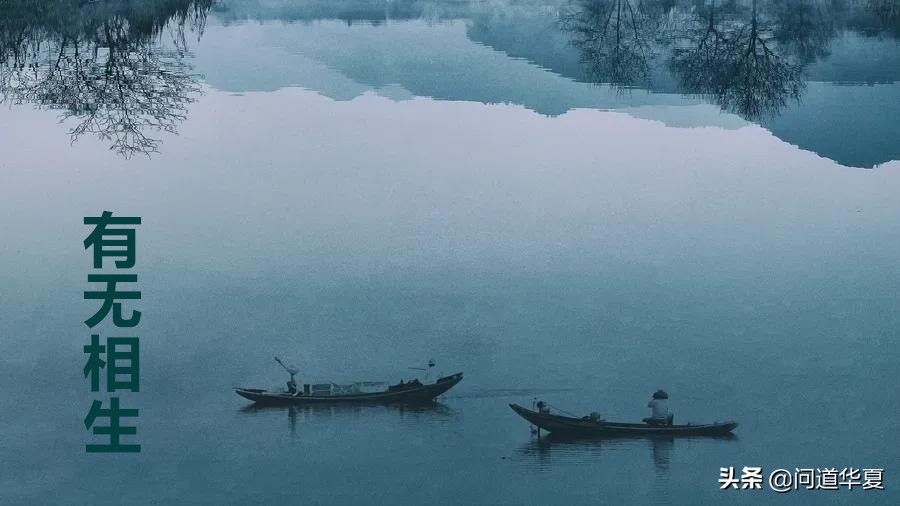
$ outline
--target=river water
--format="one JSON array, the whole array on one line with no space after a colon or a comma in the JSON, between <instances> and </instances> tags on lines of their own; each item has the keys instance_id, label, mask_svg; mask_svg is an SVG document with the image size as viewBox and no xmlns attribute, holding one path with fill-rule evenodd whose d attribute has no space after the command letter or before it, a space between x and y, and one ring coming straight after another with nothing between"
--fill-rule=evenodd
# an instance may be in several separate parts
<instances>
[{"instance_id":1,"label":"river water","mask_svg":"<svg viewBox=\"0 0 900 506\"><path fill-rule=\"evenodd\" d=\"M2 5L0 147L0 343L0 504L646 504L897 503L898 448L892 428L900 401L897 380L900 325L900 126L900 21L888 2L706 2L372 2L234 2L72 3L42 10L15 1ZM84 445L95 441L82 422L94 398L82 373L90 330L82 324L97 308L82 297L91 266L82 219L105 210L140 217L136 272L140 279L141 392L121 396L141 413L136 422L141 454L85 454ZM272 356L297 365L301 382L411 379L431 357L437 363L430 377L462 371L466 378L432 408L340 407L254 409L230 390L233 386L279 387L288 378ZM574 442L535 438L507 404L544 400L558 410L633 422L647 415L646 403L657 388L668 390L676 422L740 421L733 439L615 439ZM883 469L885 490L719 490L720 467ZM99 333L123 332L103 323Z\"/></svg>"}]
</instances>

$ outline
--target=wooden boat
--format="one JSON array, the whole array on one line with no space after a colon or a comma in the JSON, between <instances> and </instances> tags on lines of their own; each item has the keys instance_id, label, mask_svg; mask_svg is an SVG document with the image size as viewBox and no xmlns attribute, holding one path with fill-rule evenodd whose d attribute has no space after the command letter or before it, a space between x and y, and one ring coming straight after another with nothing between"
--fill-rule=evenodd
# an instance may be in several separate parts
<instances>
[{"instance_id":1,"label":"wooden boat","mask_svg":"<svg viewBox=\"0 0 900 506\"><path fill-rule=\"evenodd\" d=\"M687 424L683 425L658 425L643 423L629 423L611 422L589 417L577 418L534 411L515 404L508 405L520 416L539 428L556 435L575 436L581 437L590 436L618 436L625 435L644 436L657 435L676 436L680 435L689 436L722 436L730 433L738 426L737 422L731 421L700 425Z\"/></svg>"},{"instance_id":2,"label":"wooden boat","mask_svg":"<svg viewBox=\"0 0 900 506\"><path fill-rule=\"evenodd\" d=\"M304 388L293 393L250 388L235 388L235 392L240 396L259 404L266 405L291 405L337 403L421 404L434 402L435 398L444 393L462 380L462 372L437 379L434 383L421 383L417 381L393 385L384 390L373 392L365 392L344 386L339 389L331 389L327 391L305 388L311 385L304 385Z\"/></svg>"}]
</instances>

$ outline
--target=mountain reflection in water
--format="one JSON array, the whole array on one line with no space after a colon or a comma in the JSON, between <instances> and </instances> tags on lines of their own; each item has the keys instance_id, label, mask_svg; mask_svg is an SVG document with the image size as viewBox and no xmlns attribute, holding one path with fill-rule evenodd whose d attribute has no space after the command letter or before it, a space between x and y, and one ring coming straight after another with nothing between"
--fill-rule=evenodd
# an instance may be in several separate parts
<instances>
[{"instance_id":1,"label":"mountain reflection in water","mask_svg":"<svg viewBox=\"0 0 900 506\"><path fill-rule=\"evenodd\" d=\"M266 91L299 85L341 101L371 90L397 100L418 96L487 103L512 102L543 114L557 115L576 108L616 109L635 114L634 108L708 103L733 116L732 120L705 116L700 125L733 125L737 120L758 123L783 140L849 166L871 167L900 158L900 143L893 121L900 77L900 6L892 0L533 0L510 2L344 0L324 1L150 0L139 4L108 1L84 3L73 0L40 5L20 0L0 3L0 100L59 111L61 118L76 122L70 133L73 141L85 134L95 135L123 156L158 151L161 142L154 132L174 133L203 87L235 92ZM201 51L192 40L203 37L209 15L216 35ZM463 26L466 46L458 44L450 27ZM845 135L832 126L843 123Z\"/></svg>"},{"instance_id":2,"label":"mountain reflection in water","mask_svg":"<svg viewBox=\"0 0 900 506\"><path fill-rule=\"evenodd\" d=\"M806 82L806 67L828 54L829 44L841 30L855 30L867 34L896 33L898 22L897 7L887 2L823 2L816 0L774 0L676 2L671 0L576 0L563 10L561 27L572 35L571 44L581 52L581 59L591 80L623 87L654 88L652 68L656 67L670 71L681 93L706 97L728 111L752 121L777 114L788 102L800 100Z\"/></svg>"}]
</instances>

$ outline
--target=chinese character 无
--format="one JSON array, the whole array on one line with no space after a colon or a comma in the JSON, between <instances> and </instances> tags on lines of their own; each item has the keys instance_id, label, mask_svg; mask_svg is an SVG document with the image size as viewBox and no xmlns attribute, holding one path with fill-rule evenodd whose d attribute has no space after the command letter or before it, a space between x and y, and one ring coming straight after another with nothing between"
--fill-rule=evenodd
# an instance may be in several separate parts
<instances>
[{"instance_id":1,"label":"chinese character \u65e0","mask_svg":"<svg viewBox=\"0 0 900 506\"><path fill-rule=\"evenodd\" d=\"M139 392L139 339L135 337L109 337L106 346L99 343L99 335L93 334L91 338L91 344L84 346L84 352L90 355L84 369L84 377L91 377L91 390L95 392L99 391L99 381L100 369L105 368L107 373L107 392L113 392L126 389L133 392ZM108 361L104 361L100 356L105 353Z\"/></svg>"},{"instance_id":2,"label":"chinese character \u65e0","mask_svg":"<svg viewBox=\"0 0 900 506\"><path fill-rule=\"evenodd\" d=\"M109 408L103 409L101 401L94 400L87 416L84 421L86 429L93 427L93 435L110 435L110 441L109 445L91 444L86 445L86 453L108 453L112 452L131 453L139 453L141 448L139 444L121 444L120 439L121 435L133 435L137 433L137 428L133 426L123 426L119 423L121 418L138 417L138 409L121 409L118 397L111 397ZM97 418L108 418L111 423L107 426L93 426Z\"/></svg>"},{"instance_id":3,"label":"chinese character \u65e0","mask_svg":"<svg viewBox=\"0 0 900 506\"><path fill-rule=\"evenodd\" d=\"M116 282L137 282L137 275L117 274L89 274L87 282L107 282L106 290L100 291L84 291L84 299L104 299L103 305L92 317L84 322L91 329L101 322L109 313L111 308L113 312L113 324L119 327L133 327L139 324L141 312L133 309L131 318L126 319L122 317L122 310L120 302L114 300L141 299L141 291L116 291Z\"/></svg>"},{"instance_id":4,"label":"chinese character \u65e0","mask_svg":"<svg viewBox=\"0 0 900 506\"><path fill-rule=\"evenodd\" d=\"M140 217L112 217L112 212L104 211L100 217L84 217L84 225L96 225L93 230L84 241L84 248L87 249L93 245L93 266L97 269L102 268L103 257L122 258L114 262L117 268L125 269L132 268L135 264L135 230L131 228L107 228L107 225L138 225L142 222Z\"/></svg>"}]
</instances>

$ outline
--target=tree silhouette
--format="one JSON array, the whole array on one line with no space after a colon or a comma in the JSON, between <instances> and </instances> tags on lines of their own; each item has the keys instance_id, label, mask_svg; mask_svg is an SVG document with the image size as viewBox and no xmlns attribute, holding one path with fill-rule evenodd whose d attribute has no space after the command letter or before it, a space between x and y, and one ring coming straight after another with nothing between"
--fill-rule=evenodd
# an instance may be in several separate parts
<instances>
[{"instance_id":1,"label":"tree silhouette","mask_svg":"<svg viewBox=\"0 0 900 506\"><path fill-rule=\"evenodd\" d=\"M799 63L807 65L817 60L828 56L828 45L837 33L836 20L829 12L825 5L816 0L782 0L771 4L775 26L773 34L783 54L791 55L796 58Z\"/></svg>"},{"instance_id":2,"label":"tree silhouette","mask_svg":"<svg viewBox=\"0 0 900 506\"><path fill-rule=\"evenodd\" d=\"M576 0L568 5L560 14L561 28L571 34L571 44L581 52L581 62L586 65L590 79L594 82L610 84L617 87L625 88L648 84L650 78L651 60L654 56L653 43L661 14L669 2L626 0Z\"/></svg>"},{"instance_id":3,"label":"tree silhouette","mask_svg":"<svg viewBox=\"0 0 900 506\"><path fill-rule=\"evenodd\" d=\"M776 113L792 100L798 100L805 86L804 71L805 61L788 51L785 44L780 44L775 35L777 24L761 15L757 0L752 0L749 10L737 2L720 3L714 0L698 8L692 23L680 34L673 50L670 65L685 93L709 96L724 109L737 113L750 120L757 120ZM791 40L795 44L806 44L808 39Z\"/></svg>"},{"instance_id":4,"label":"tree silhouette","mask_svg":"<svg viewBox=\"0 0 900 506\"><path fill-rule=\"evenodd\" d=\"M900 37L900 3L896 0L867 0L866 6L868 11L876 17L876 30L888 33L894 37Z\"/></svg>"},{"instance_id":5,"label":"tree silhouette","mask_svg":"<svg viewBox=\"0 0 900 506\"><path fill-rule=\"evenodd\" d=\"M40 4L20 0L0 4L0 101L32 104L38 107L60 111L61 122L72 119L78 122L69 132L73 142L85 134L92 134L111 144L109 148L126 157L139 153L149 154L158 151L159 140L151 137L151 131L176 133L177 125L186 118L187 108L200 90L196 76L187 60L186 28L201 34L211 1L161 0L137 4L108 2L87 3L72 1ZM164 40L164 34L171 35L170 40Z\"/></svg>"}]
</instances>

